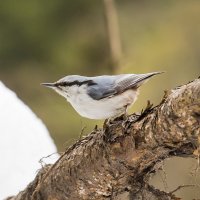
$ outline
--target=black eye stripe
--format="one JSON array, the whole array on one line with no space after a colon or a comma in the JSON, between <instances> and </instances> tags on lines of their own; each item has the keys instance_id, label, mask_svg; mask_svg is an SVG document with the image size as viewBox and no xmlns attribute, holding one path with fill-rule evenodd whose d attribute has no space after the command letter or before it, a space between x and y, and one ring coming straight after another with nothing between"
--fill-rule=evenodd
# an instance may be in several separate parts
<instances>
[{"instance_id":1,"label":"black eye stripe","mask_svg":"<svg viewBox=\"0 0 200 200\"><path fill-rule=\"evenodd\" d=\"M86 84L84 85L88 84L86 85L96 85L96 83L91 80L87 80L85 81L81 81L83 82L77 81L69 82L65 81L67 82L61 82L55 83L55 86L64 86L64 87L76 85L79 86Z\"/></svg>"}]
</instances>

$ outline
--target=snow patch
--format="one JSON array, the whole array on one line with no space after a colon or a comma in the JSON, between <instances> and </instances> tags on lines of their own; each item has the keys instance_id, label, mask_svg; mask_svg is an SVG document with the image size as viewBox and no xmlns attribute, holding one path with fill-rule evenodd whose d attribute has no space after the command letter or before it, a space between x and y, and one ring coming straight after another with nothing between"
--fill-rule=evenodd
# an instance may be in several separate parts
<instances>
[{"instance_id":1,"label":"snow patch","mask_svg":"<svg viewBox=\"0 0 200 200\"><path fill-rule=\"evenodd\" d=\"M58 152L53 141L51 138L47 129L40 119L32 112L30 108L23 103L16 95L16 94L4 86L2 82L0 82L0 156L1 160L0 167L0 199L6 198L8 196L14 195L25 188L34 178L37 172L37 170L41 168L39 161L42 157L45 157L53 153ZM57 153L52 156L45 158L43 161L48 164L53 163L59 158Z\"/></svg>"}]
</instances>

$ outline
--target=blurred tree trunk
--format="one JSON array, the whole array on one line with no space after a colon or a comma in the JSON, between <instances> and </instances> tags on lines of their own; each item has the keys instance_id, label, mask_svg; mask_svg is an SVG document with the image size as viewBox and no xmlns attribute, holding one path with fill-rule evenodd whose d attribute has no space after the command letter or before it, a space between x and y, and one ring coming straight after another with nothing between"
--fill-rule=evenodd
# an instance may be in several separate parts
<instances>
[{"instance_id":1,"label":"blurred tree trunk","mask_svg":"<svg viewBox=\"0 0 200 200\"><path fill-rule=\"evenodd\" d=\"M145 110L141 115L131 115L125 120L119 118L109 123L105 123L103 129L95 129L91 134L77 142L66 151L54 165L49 165L40 170L34 181L23 191L16 196L11 198L13 200L61 200L67 199L74 200L88 200L93 199L97 200L112 199L117 200L121 199L125 200L127 199L136 200L145 199L162 200L179 199L172 193L166 193L155 188L148 183L150 175L158 170L163 160L172 156L183 155L191 156L199 155L200 129L200 79L197 79L192 82L172 90L170 94L166 94L159 106L153 107L149 104Z\"/></svg>"},{"instance_id":2,"label":"blurred tree trunk","mask_svg":"<svg viewBox=\"0 0 200 200\"><path fill-rule=\"evenodd\" d=\"M115 71L119 68L122 51L121 48L121 44L119 27L118 20L117 12L114 0L104 0L105 13L107 30L108 35L108 39L110 48L111 62L112 70Z\"/></svg>"}]
</instances>

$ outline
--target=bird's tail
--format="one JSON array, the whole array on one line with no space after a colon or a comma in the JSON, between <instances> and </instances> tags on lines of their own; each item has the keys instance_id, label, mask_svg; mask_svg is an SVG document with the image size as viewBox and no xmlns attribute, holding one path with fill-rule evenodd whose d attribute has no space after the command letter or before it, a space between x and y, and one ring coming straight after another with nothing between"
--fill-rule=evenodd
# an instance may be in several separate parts
<instances>
[{"instance_id":1,"label":"bird's tail","mask_svg":"<svg viewBox=\"0 0 200 200\"><path fill-rule=\"evenodd\" d=\"M134 84L137 89L139 87L146 82L153 76L164 73L165 72L152 72L150 73L142 74L138 74L138 77L134 80Z\"/></svg>"},{"instance_id":2,"label":"bird's tail","mask_svg":"<svg viewBox=\"0 0 200 200\"><path fill-rule=\"evenodd\" d=\"M150 72L152 73L140 74L129 74L124 76L118 81L117 86L117 90L120 92L122 92L129 89L136 89L138 88L143 84L151 77L155 75L163 73L164 72Z\"/></svg>"}]
</instances>

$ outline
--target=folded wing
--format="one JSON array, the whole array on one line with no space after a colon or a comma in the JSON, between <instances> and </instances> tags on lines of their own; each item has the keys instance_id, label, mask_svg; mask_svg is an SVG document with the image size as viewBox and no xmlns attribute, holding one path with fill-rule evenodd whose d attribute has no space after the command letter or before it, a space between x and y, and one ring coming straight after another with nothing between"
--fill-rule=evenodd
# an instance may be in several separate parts
<instances>
[{"instance_id":1,"label":"folded wing","mask_svg":"<svg viewBox=\"0 0 200 200\"><path fill-rule=\"evenodd\" d=\"M94 82L95 84L89 87L88 90L88 95L92 98L96 100L99 100L104 98L108 98L121 93L129 89L136 89L142 85L146 80L155 75L158 74L163 73L161 72L151 72L153 73L141 74L126 74L114 76L104 76L94 77Z\"/></svg>"}]
</instances>

